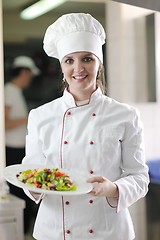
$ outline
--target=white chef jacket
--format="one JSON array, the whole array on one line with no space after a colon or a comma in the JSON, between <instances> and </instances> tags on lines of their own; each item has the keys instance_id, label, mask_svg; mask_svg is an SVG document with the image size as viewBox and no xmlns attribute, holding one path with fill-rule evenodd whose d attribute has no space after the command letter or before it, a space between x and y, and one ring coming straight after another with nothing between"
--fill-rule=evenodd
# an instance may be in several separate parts
<instances>
[{"instance_id":1,"label":"white chef jacket","mask_svg":"<svg viewBox=\"0 0 160 240\"><path fill-rule=\"evenodd\" d=\"M21 118L29 116L28 115L27 105L21 89L11 82L5 84L5 105L11 108L10 109L9 115L10 113L10 118L14 120L14 119ZM6 132L6 145L7 147L20 148L24 148L25 144L25 139L27 128L27 127L24 123L24 125L17 127L13 129L7 129Z\"/></svg>"},{"instance_id":2,"label":"white chef jacket","mask_svg":"<svg viewBox=\"0 0 160 240\"><path fill-rule=\"evenodd\" d=\"M132 204L145 195L148 189L148 169L145 163L144 154L144 146L142 132L142 126L137 112L134 108L116 101L102 94L101 90L97 89L92 95L88 104L77 107L72 95L66 89L63 96L30 112L28 126L28 134L26 138L26 156L22 162L26 164L40 164L44 166L72 169L89 176L103 176L114 182L118 186L119 194L119 199L114 198L96 197L89 194L78 196L61 196L45 195L40 205L35 225L33 236L39 240L130 240L134 239L134 231L128 208ZM34 199L28 192L26 193L33 199Z\"/></svg>"}]
</instances>

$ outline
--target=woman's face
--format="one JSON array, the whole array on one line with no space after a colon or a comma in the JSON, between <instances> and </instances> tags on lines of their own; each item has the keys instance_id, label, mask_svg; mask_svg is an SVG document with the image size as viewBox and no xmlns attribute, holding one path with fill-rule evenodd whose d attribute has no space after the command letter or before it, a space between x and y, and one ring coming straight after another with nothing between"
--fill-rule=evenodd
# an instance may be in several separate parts
<instances>
[{"instance_id":1,"label":"woman's face","mask_svg":"<svg viewBox=\"0 0 160 240\"><path fill-rule=\"evenodd\" d=\"M33 77L31 71L32 70L26 69L22 69L20 75L19 74L21 87L25 89L25 88L29 87L29 86L31 83Z\"/></svg>"},{"instance_id":2,"label":"woman's face","mask_svg":"<svg viewBox=\"0 0 160 240\"><path fill-rule=\"evenodd\" d=\"M76 52L65 56L62 60L61 65L62 71L64 75L64 77L69 85L69 88L70 92L85 91L91 91L93 92L96 88L96 80L99 69L100 63L99 59L93 54L89 52Z\"/></svg>"}]
</instances>

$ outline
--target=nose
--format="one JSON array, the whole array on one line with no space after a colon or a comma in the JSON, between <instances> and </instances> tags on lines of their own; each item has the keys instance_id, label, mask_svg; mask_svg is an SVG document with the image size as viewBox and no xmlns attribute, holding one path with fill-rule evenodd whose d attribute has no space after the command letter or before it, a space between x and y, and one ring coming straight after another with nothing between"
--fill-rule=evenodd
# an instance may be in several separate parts
<instances>
[{"instance_id":1,"label":"nose","mask_svg":"<svg viewBox=\"0 0 160 240\"><path fill-rule=\"evenodd\" d=\"M80 60L76 60L74 64L74 72L76 73L80 73L84 71L85 69L82 62Z\"/></svg>"}]
</instances>

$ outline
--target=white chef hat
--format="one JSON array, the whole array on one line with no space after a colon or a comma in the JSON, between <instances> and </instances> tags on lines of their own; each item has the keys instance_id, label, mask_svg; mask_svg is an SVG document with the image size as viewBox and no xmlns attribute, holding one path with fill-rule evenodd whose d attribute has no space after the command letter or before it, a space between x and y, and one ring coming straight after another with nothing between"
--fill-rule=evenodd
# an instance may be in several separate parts
<instances>
[{"instance_id":1,"label":"white chef hat","mask_svg":"<svg viewBox=\"0 0 160 240\"><path fill-rule=\"evenodd\" d=\"M35 64L34 62L30 57L26 56L19 56L15 58L12 65L13 68L24 67L30 69L33 75L36 76L40 74L40 70L39 69Z\"/></svg>"},{"instance_id":2,"label":"white chef hat","mask_svg":"<svg viewBox=\"0 0 160 240\"><path fill-rule=\"evenodd\" d=\"M57 58L61 61L65 55L75 52L84 51L91 52L97 56L102 63L103 61L102 45L105 43L105 33L104 29L100 23L94 18L90 14L80 13L72 13L70 14L66 14L57 19L56 21L47 28L44 38L44 49L48 56Z\"/></svg>"}]
</instances>

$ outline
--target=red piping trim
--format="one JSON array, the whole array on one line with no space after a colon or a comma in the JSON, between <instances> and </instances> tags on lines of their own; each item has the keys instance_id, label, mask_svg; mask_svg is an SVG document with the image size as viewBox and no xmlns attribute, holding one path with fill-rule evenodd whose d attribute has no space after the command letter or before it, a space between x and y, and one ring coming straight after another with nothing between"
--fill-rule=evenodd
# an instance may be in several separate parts
<instances>
[{"instance_id":1,"label":"red piping trim","mask_svg":"<svg viewBox=\"0 0 160 240\"><path fill-rule=\"evenodd\" d=\"M117 187L118 191L118 198L117 202L116 213L120 212L119 211L120 199L120 191L118 185L115 183Z\"/></svg>"},{"instance_id":2,"label":"red piping trim","mask_svg":"<svg viewBox=\"0 0 160 240\"><path fill-rule=\"evenodd\" d=\"M62 195L62 207L63 221L63 230L64 240L66 240L65 234L65 230L64 217L64 200Z\"/></svg>"},{"instance_id":3,"label":"red piping trim","mask_svg":"<svg viewBox=\"0 0 160 240\"><path fill-rule=\"evenodd\" d=\"M114 183L117 187L118 193L117 202L117 206L112 206L109 201L107 197L106 198L107 201L110 207L115 208L116 208L116 213L120 212L119 211L119 205L120 197L120 193L118 185L115 183Z\"/></svg>"},{"instance_id":4,"label":"red piping trim","mask_svg":"<svg viewBox=\"0 0 160 240\"><path fill-rule=\"evenodd\" d=\"M68 111L74 108L78 108L76 106L74 107L68 108L65 112L63 116L62 125L61 141L60 148L60 165L62 169L63 167L62 152L63 137L64 133L64 124L65 116L66 116Z\"/></svg>"},{"instance_id":5,"label":"red piping trim","mask_svg":"<svg viewBox=\"0 0 160 240\"><path fill-rule=\"evenodd\" d=\"M62 122L62 129L61 138L60 151L60 163L61 169L63 167L62 156L62 146L63 142L64 128L64 121L66 114L68 110L64 113L64 114Z\"/></svg>"},{"instance_id":6,"label":"red piping trim","mask_svg":"<svg viewBox=\"0 0 160 240\"><path fill-rule=\"evenodd\" d=\"M87 105L89 105L91 101L92 94L97 91L98 87L96 87L96 88L92 93L89 98L89 102L83 105L79 106L77 104L75 100L74 99L76 107L81 107ZM67 90L72 96L74 98L72 94L69 90L69 88L67 88ZM67 111L70 109L76 108L74 107L71 108L70 107Z\"/></svg>"},{"instance_id":7,"label":"red piping trim","mask_svg":"<svg viewBox=\"0 0 160 240\"><path fill-rule=\"evenodd\" d=\"M62 125L61 139L60 148L60 164L61 168L63 168L63 164L62 149L63 141L64 129L64 125L65 117L68 111L75 108L81 107L83 106L77 106L76 102L75 100L75 104L76 106L69 108L66 110L63 116ZM64 199L62 195L62 214L63 222L62 224L63 226L64 240L66 240L65 233L65 225L64 214L65 216L64 207ZM84 105L88 105L89 104L91 100L91 96L90 95L89 102L86 104ZM97 89L94 91L95 92ZM108 202L108 199L107 200Z\"/></svg>"},{"instance_id":8,"label":"red piping trim","mask_svg":"<svg viewBox=\"0 0 160 240\"><path fill-rule=\"evenodd\" d=\"M60 152L60 163L61 169L63 167L62 154L62 146L63 142L64 128L64 122L66 114L68 110L64 113L62 124L62 130L61 137ZM62 219L63 230L64 240L66 239L65 236L65 228L64 213L64 202L63 195L61 199L62 201L62 217L63 221Z\"/></svg>"},{"instance_id":9,"label":"red piping trim","mask_svg":"<svg viewBox=\"0 0 160 240\"><path fill-rule=\"evenodd\" d=\"M70 109L76 108L77 107L74 107L67 109L64 114L62 124L62 130L61 137L60 152L60 164L61 168L63 168L63 164L62 151L63 138L64 132L64 125L65 117L67 113ZM64 240L66 240L65 233L65 225L64 214L65 216L64 207L64 202L63 195L61 199L62 199L62 215L63 223L62 221L63 228Z\"/></svg>"},{"instance_id":10,"label":"red piping trim","mask_svg":"<svg viewBox=\"0 0 160 240\"><path fill-rule=\"evenodd\" d=\"M111 208L117 208L117 206L112 206L109 201L107 197L106 198L106 199L108 203Z\"/></svg>"},{"instance_id":11,"label":"red piping trim","mask_svg":"<svg viewBox=\"0 0 160 240\"><path fill-rule=\"evenodd\" d=\"M62 150L63 140L64 130L64 126L65 116L66 116L68 111L75 108L82 107L80 106L73 106L75 107L68 108L65 112L63 116L62 125L61 139L60 150L60 165L62 169L63 167L63 163ZM65 225L64 214L65 216L64 207L64 200L62 195L62 214L63 224L62 222L63 228L64 240L66 240L65 233ZM91 98L90 96L89 103L85 105L88 105L90 102Z\"/></svg>"}]
</instances>

